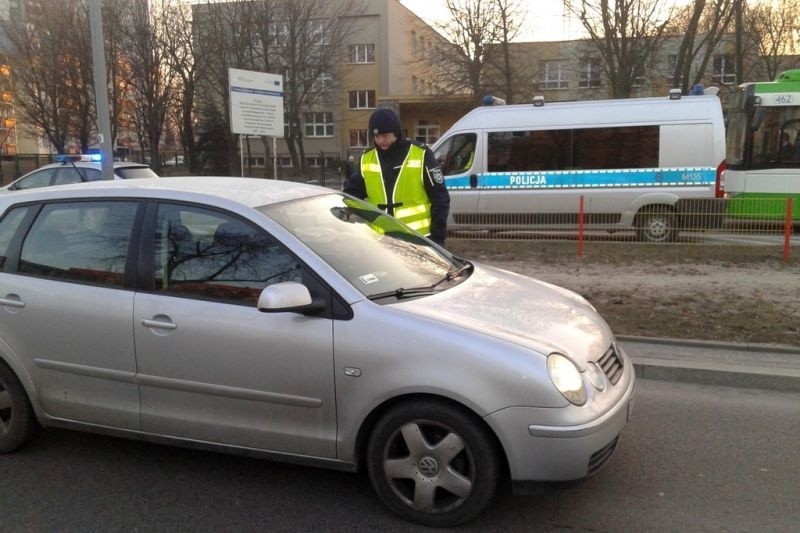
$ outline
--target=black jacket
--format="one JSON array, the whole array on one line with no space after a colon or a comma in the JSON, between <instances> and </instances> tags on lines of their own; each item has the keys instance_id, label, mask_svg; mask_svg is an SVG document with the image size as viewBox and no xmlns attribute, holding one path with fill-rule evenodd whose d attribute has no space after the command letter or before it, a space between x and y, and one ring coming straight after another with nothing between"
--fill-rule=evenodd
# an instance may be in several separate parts
<instances>
[{"instance_id":1,"label":"black jacket","mask_svg":"<svg viewBox=\"0 0 800 533\"><path fill-rule=\"evenodd\" d=\"M429 147L407 138L400 138L385 151L375 147L381 167L386 191L389 196L393 190L403 162L407 155L412 143L425 148L425 159L423 172L424 186L431 204L431 239L439 244L444 245L446 236L446 227L450 204L450 197L444 183L443 175L432 151ZM366 187L359 164L345 182L343 192L364 200L367 196ZM393 215L393 206L388 206L386 210L388 214Z\"/></svg>"}]
</instances>

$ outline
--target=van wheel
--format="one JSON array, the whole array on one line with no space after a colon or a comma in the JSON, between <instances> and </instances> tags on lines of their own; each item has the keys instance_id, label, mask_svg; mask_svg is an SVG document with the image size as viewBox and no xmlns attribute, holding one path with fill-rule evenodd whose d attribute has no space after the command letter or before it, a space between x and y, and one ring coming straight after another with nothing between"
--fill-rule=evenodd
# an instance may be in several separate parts
<instances>
[{"instance_id":1,"label":"van wheel","mask_svg":"<svg viewBox=\"0 0 800 533\"><path fill-rule=\"evenodd\" d=\"M671 207L667 206L650 206L641 210L637 215L635 225L637 239L641 241L652 242L674 242L677 238L678 234L678 230L675 225L675 216Z\"/></svg>"},{"instance_id":2,"label":"van wheel","mask_svg":"<svg viewBox=\"0 0 800 533\"><path fill-rule=\"evenodd\" d=\"M417 523L433 527L451 527L471 520L485 509L495 494L499 479L500 465L493 436L468 412L446 403L433 401L415 401L399 405L387 412L376 425L370 437L367 450L367 467L372 484L379 496L388 507L399 516Z\"/></svg>"},{"instance_id":3,"label":"van wheel","mask_svg":"<svg viewBox=\"0 0 800 533\"><path fill-rule=\"evenodd\" d=\"M23 446L34 434L38 428L38 423L26 393L18 379L8 366L0 361L0 454L10 453Z\"/></svg>"}]
</instances>

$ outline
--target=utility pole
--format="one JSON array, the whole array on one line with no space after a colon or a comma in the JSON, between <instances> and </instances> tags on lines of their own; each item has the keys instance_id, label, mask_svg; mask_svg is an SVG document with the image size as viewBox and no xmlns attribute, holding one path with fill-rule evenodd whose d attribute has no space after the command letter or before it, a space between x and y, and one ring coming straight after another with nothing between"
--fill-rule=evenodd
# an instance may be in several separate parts
<instances>
[{"instance_id":1,"label":"utility pole","mask_svg":"<svg viewBox=\"0 0 800 533\"><path fill-rule=\"evenodd\" d=\"M736 84L737 86L743 83L744 64L743 55L743 12L745 0L735 0L734 8L735 10L735 66Z\"/></svg>"},{"instance_id":2,"label":"utility pole","mask_svg":"<svg viewBox=\"0 0 800 533\"><path fill-rule=\"evenodd\" d=\"M107 84L101 9L101 0L89 0L88 4L90 28L92 47L94 82L96 108L99 133L99 138L102 155L101 165L102 179L107 180L113 180L113 156L108 96L108 84Z\"/></svg>"}]
</instances>

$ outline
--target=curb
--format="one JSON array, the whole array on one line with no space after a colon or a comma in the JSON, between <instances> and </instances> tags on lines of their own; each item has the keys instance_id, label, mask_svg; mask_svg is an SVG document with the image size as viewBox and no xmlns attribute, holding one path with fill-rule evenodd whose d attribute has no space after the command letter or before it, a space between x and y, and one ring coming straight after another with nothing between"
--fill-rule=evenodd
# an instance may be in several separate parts
<instances>
[{"instance_id":1,"label":"curb","mask_svg":"<svg viewBox=\"0 0 800 533\"><path fill-rule=\"evenodd\" d=\"M695 360L689 359L670 360L646 357L637 357L634 350L627 350L633 362L636 377L642 379L678 382L795 393L800 392L800 367L795 362L795 355L800 364L800 347L786 345L740 344L721 342L626 336L618 336L618 340L623 343L690 347L710 350L746 352L757 354L771 354L779 359L783 356L791 364L774 366L767 364L761 365L757 363L744 365L699 357Z\"/></svg>"},{"instance_id":2,"label":"curb","mask_svg":"<svg viewBox=\"0 0 800 533\"><path fill-rule=\"evenodd\" d=\"M618 335L617 339L624 342L634 342L656 344L673 345L717 349L729 349L742 351L793 354L800 355L800 346L780 344L735 343L722 341L711 341L687 339Z\"/></svg>"}]
</instances>

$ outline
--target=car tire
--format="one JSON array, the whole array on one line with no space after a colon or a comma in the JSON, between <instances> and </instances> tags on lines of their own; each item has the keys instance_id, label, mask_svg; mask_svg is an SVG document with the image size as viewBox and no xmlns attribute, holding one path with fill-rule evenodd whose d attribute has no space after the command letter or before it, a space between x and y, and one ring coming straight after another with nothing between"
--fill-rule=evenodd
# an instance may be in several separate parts
<instances>
[{"instance_id":1,"label":"car tire","mask_svg":"<svg viewBox=\"0 0 800 533\"><path fill-rule=\"evenodd\" d=\"M26 393L17 377L8 366L0 361L0 454L10 453L22 447L26 442L32 438L38 428L38 423Z\"/></svg>"},{"instance_id":2,"label":"car tire","mask_svg":"<svg viewBox=\"0 0 800 533\"><path fill-rule=\"evenodd\" d=\"M636 215L636 233L638 241L651 242L673 242L677 239L678 233L675 223L676 218L671 207L667 206L653 206L643 209Z\"/></svg>"},{"instance_id":3,"label":"car tire","mask_svg":"<svg viewBox=\"0 0 800 533\"><path fill-rule=\"evenodd\" d=\"M377 423L370 437L367 450L367 466L372 485L385 504L394 512L405 519L431 527L451 527L471 520L485 509L495 494L500 476L500 462L494 437L479 419L464 409L443 402L418 400L401 404L388 411Z\"/></svg>"}]
</instances>

